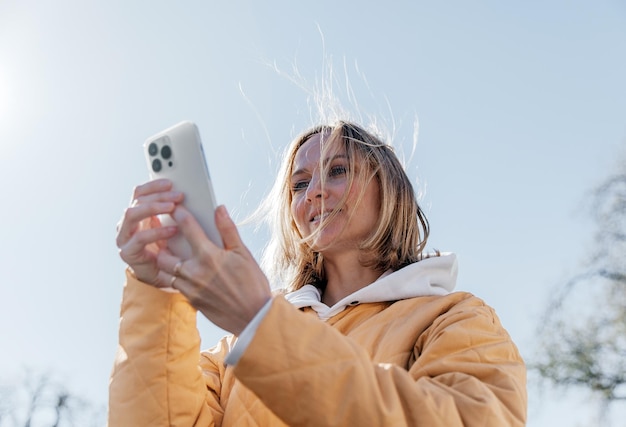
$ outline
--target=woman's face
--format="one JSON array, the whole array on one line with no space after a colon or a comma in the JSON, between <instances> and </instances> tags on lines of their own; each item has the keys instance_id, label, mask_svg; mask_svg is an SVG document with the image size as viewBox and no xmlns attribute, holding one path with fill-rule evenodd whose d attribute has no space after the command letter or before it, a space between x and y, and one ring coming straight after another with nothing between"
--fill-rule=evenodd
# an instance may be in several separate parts
<instances>
[{"instance_id":1,"label":"woman's face","mask_svg":"<svg viewBox=\"0 0 626 427\"><path fill-rule=\"evenodd\" d=\"M375 178L364 184L359 178L358 171L343 206L327 224L325 219L334 210L338 208L348 188L348 170L349 164L343 144L338 144L325 137L324 144L332 144L331 148L324 151L323 163L328 168L321 168L320 162L322 147L320 134L315 134L300 147L295 155L291 180L291 214L302 237L306 238L315 232L319 233L311 243L312 249L327 255L337 251L356 249L362 241L373 233L377 225L380 206L379 185ZM322 189L320 174L325 172L327 175ZM324 227L320 229L322 222Z\"/></svg>"}]
</instances>

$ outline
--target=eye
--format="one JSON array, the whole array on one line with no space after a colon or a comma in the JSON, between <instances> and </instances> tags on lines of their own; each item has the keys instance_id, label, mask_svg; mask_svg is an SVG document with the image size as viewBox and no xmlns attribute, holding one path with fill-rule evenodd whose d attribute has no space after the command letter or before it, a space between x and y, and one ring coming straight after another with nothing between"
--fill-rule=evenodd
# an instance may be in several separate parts
<instances>
[{"instance_id":1,"label":"eye","mask_svg":"<svg viewBox=\"0 0 626 427\"><path fill-rule=\"evenodd\" d=\"M337 165L332 167L331 167L329 171L329 177L335 177L345 175L347 172L347 168L343 165Z\"/></svg>"},{"instance_id":2,"label":"eye","mask_svg":"<svg viewBox=\"0 0 626 427\"><path fill-rule=\"evenodd\" d=\"M294 183L293 183L291 188L292 192L296 192L304 190L308 187L308 181L302 180Z\"/></svg>"}]
</instances>

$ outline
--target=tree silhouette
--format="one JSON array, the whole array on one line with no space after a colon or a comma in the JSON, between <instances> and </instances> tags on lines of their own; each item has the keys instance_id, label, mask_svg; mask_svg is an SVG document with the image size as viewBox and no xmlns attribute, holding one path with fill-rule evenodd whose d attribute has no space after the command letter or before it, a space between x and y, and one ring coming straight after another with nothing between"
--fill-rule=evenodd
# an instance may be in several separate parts
<instances>
[{"instance_id":1,"label":"tree silhouette","mask_svg":"<svg viewBox=\"0 0 626 427\"><path fill-rule=\"evenodd\" d=\"M618 165L617 172L593 190L588 199L596 230L589 248L587 260L577 273L563 284L551 301L541 323L540 331L541 355L529 366L554 385L562 387L581 387L590 391L601 399L603 408L607 409L618 401L626 401L626 161Z\"/></svg>"},{"instance_id":2,"label":"tree silhouette","mask_svg":"<svg viewBox=\"0 0 626 427\"><path fill-rule=\"evenodd\" d=\"M11 381L4 381L0 386L0 427L101 427L105 425L104 408L99 408L75 394L70 392L58 381L53 379L50 374L27 371L21 378Z\"/></svg>"}]
</instances>

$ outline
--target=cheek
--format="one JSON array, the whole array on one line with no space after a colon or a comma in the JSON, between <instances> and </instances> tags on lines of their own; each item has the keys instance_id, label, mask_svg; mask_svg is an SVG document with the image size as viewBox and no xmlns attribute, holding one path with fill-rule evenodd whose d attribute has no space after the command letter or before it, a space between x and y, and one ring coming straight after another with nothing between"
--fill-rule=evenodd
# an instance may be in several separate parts
<instances>
[{"instance_id":1,"label":"cheek","mask_svg":"<svg viewBox=\"0 0 626 427\"><path fill-rule=\"evenodd\" d=\"M361 214L365 216L373 216L378 219L381 204L379 190L378 186L371 182L364 190L362 186L354 184L348 196L347 204L354 206L361 195L361 191L365 190L360 200L358 208L362 210Z\"/></svg>"},{"instance_id":2,"label":"cheek","mask_svg":"<svg viewBox=\"0 0 626 427\"><path fill-rule=\"evenodd\" d=\"M301 227L303 215L303 204L299 203L299 199L295 196L292 200L290 207L291 207L290 211L291 211L292 220L295 222L299 230Z\"/></svg>"},{"instance_id":3,"label":"cheek","mask_svg":"<svg viewBox=\"0 0 626 427\"><path fill-rule=\"evenodd\" d=\"M356 203L359 198L361 194L361 186L355 181L352 186L349 190L346 200L346 205L350 207L357 207ZM348 191L347 184L342 187L339 192L342 196L346 191ZM363 194L363 198L360 201L359 205L363 205L367 194Z\"/></svg>"}]
</instances>

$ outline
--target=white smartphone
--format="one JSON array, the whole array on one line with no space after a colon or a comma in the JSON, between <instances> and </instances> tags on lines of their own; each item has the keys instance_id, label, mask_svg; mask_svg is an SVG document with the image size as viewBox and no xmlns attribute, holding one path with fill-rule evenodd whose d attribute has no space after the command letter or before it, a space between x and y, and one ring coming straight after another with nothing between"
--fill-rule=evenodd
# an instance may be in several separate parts
<instances>
[{"instance_id":1,"label":"white smartphone","mask_svg":"<svg viewBox=\"0 0 626 427\"><path fill-rule=\"evenodd\" d=\"M158 133L147 139L144 144L144 151L151 179L166 178L173 182L173 189L184 193L183 205L189 210L200 224L209 239L218 246L223 247L222 239L215 226L215 213L216 203L213 188L198 129L196 125L189 121L185 121ZM192 254L191 247L182 234L180 233L168 240L168 248L176 255L183 259L189 259ZM173 225L176 221L169 215L160 215L162 225Z\"/></svg>"}]
</instances>

